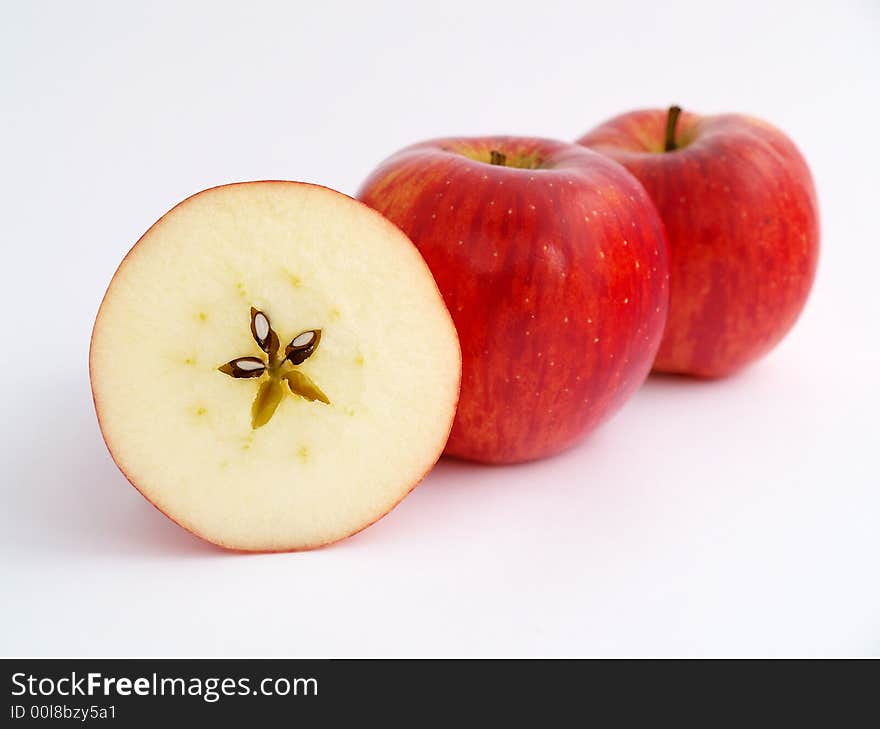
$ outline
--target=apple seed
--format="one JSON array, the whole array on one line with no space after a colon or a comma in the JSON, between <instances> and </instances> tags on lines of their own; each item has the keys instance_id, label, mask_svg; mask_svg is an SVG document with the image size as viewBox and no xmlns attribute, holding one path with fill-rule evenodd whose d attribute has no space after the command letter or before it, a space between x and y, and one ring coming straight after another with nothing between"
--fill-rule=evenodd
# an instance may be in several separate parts
<instances>
[{"instance_id":1,"label":"apple seed","mask_svg":"<svg viewBox=\"0 0 880 729\"><path fill-rule=\"evenodd\" d=\"M299 334L289 343L285 349L285 360L289 360L292 365L299 365L312 355L316 349L320 341L321 335L321 330L308 330Z\"/></svg>"},{"instance_id":2,"label":"apple seed","mask_svg":"<svg viewBox=\"0 0 880 729\"><path fill-rule=\"evenodd\" d=\"M248 378L259 377L264 373L266 366L264 362L256 357L241 357L232 360L219 368L220 371L235 378Z\"/></svg>"},{"instance_id":3,"label":"apple seed","mask_svg":"<svg viewBox=\"0 0 880 729\"><path fill-rule=\"evenodd\" d=\"M280 344L277 335L271 327L268 317L263 312L251 307L251 332L254 339L263 351L270 355L270 364L274 361Z\"/></svg>"}]
</instances>

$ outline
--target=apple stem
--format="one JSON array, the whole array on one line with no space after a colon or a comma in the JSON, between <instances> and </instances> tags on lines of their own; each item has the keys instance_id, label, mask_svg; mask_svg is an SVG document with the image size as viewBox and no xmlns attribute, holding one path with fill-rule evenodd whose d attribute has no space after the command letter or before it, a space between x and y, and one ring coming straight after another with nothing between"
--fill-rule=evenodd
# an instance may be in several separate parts
<instances>
[{"instance_id":1,"label":"apple stem","mask_svg":"<svg viewBox=\"0 0 880 729\"><path fill-rule=\"evenodd\" d=\"M490 164L495 165L501 166L505 166L507 161L506 155L496 150L491 150L490 155Z\"/></svg>"},{"instance_id":2,"label":"apple stem","mask_svg":"<svg viewBox=\"0 0 880 729\"><path fill-rule=\"evenodd\" d=\"M664 151L669 152L677 149L677 145L675 141L675 135L677 123L682 110L681 107L675 105L670 107L668 111L665 135L665 140Z\"/></svg>"}]
</instances>

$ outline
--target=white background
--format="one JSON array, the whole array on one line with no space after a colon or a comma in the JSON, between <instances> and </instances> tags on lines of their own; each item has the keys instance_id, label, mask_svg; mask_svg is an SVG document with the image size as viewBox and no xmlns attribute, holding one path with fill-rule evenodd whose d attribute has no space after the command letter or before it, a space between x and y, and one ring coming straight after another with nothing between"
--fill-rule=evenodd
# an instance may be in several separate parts
<instances>
[{"instance_id":1,"label":"white background","mask_svg":"<svg viewBox=\"0 0 880 729\"><path fill-rule=\"evenodd\" d=\"M880 655L880 469L878 463L880 388L880 239L879 228L880 10L875 2L736 2L478 3L437 3L9 3L0 29L2 328L5 338L0 441L2 452L0 654L381 656L386 655ZM814 169L823 217L823 248L817 284L804 316L784 344L741 376L715 384L652 377L622 412L580 447L546 462L502 469L444 461L394 513L351 540L314 553L256 556L227 554L190 536L155 511L116 471L97 430L87 376L87 343L100 298L124 253L158 215L195 190L230 181L273 177L314 181L351 193L380 159L409 143L437 135L511 133L571 139L619 111L673 102L701 112L742 111L764 117L791 133Z\"/></svg>"}]
</instances>

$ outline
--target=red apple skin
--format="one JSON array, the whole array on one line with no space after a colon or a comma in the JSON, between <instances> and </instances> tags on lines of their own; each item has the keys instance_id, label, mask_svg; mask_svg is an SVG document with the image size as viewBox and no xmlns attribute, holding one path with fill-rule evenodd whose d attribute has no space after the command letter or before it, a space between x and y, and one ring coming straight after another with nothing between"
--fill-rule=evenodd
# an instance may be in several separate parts
<instances>
[{"instance_id":1,"label":"red apple skin","mask_svg":"<svg viewBox=\"0 0 880 729\"><path fill-rule=\"evenodd\" d=\"M819 220L817 202L810 171L796 147L782 132L761 120L732 113L707 117L684 112L677 125L677 150L663 153L667 110L643 110L617 116L580 138L578 142L621 163L638 178L654 202L665 224L671 255L671 295L668 322L654 366L655 371L686 374L710 378L727 376L764 355L790 331L804 306L815 275L819 246Z\"/></svg>"},{"instance_id":2,"label":"red apple skin","mask_svg":"<svg viewBox=\"0 0 880 729\"><path fill-rule=\"evenodd\" d=\"M386 160L366 180L357 196L402 228L424 255L457 326L462 349L462 383L458 409L445 453L485 463L505 464L547 457L573 445L619 408L647 377L661 338L668 305L668 250L662 223L641 185L617 163L577 146L544 139L495 137L438 139L408 147ZM532 168L488 164L492 150L505 154L508 164L536 165Z\"/></svg>"}]
</instances>

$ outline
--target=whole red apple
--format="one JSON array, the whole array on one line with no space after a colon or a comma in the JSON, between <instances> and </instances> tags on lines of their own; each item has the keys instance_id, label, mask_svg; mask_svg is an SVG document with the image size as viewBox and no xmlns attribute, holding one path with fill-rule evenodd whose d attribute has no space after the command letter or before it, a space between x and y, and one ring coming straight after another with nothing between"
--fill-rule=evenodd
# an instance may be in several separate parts
<instances>
[{"instance_id":1,"label":"whole red apple","mask_svg":"<svg viewBox=\"0 0 880 729\"><path fill-rule=\"evenodd\" d=\"M654 370L711 377L726 376L765 354L790 330L805 304L816 270L819 242L819 223L816 197L809 169L794 144L779 130L760 120L740 115L698 116L673 107L669 110L642 110L618 116L583 136L578 142L621 163L639 179L654 202L664 222L671 252L671 291L669 317Z\"/></svg>"},{"instance_id":2,"label":"whole red apple","mask_svg":"<svg viewBox=\"0 0 880 729\"><path fill-rule=\"evenodd\" d=\"M660 342L668 304L668 251L662 224L644 190L624 168L609 159L572 144L540 139L496 137L439 139L408 147L382 163L363 185L358 197L402 228L424 255L457 326L463 355L461 396L446 452L451 455L489 463L508 463L544 457L569 447L617 409L646 377Z\"/></svg>"}]
</instances>

